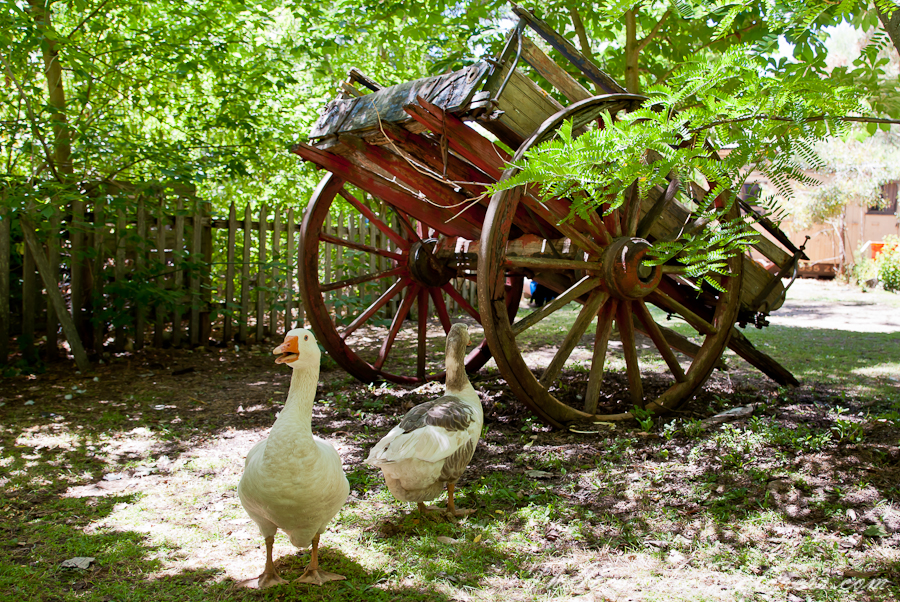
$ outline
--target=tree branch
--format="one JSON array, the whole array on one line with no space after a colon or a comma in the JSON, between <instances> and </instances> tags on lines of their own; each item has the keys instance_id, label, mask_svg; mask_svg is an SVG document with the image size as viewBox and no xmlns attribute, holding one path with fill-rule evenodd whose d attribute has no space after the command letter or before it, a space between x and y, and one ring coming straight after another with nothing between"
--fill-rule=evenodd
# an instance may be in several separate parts
<instances>
[{"instance_id":1,"label":"tree branch","mask_svg":"<svg viewBox=\"0 0 900 602\"><path fill-rule=\"evenodd\" d=\"M641 52L652 40L658 33L668 17L671 13L670 9L664 13L660 19L649 33L637 43L636 50L637 52Z\"/></svg>"},{"instance_id":2,"label":"tree branch","mask_svg":"<svg viewBox=\"0 0 900 602\"><path fill-rule=\"evenodd\" d=\"M762 114L722 120L689 130L691 133L695 133L722 125L759 120L759 121L768 120L772 121L793 122L797 120L791 118L771 115ZM801 121L806 123L826 120L831 119L849 122L870 123L881 123L895 125L900 125L900 119L878 118L870 117L834 116L821 115L802 119Z\"/></svg>"},{"instance_id":3,"label":"tree branch","mask_svg":"<svg viewBox=\"0 0 900 602\"><path fill-rule=\"evenodd\" d=\"M580 49L583 55L593 62L594 57L590 42L587 36L585 27L583 21L575 8L569 5L568 11L579 40Z\"/></svg>"}]
</instances>

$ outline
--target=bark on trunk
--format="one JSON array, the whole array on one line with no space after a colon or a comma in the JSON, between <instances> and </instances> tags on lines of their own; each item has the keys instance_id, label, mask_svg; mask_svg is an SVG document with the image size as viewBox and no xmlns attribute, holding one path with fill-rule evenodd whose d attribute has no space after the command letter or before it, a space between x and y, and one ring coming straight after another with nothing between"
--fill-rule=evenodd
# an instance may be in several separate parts
<instances>
[{"instance_id":1,"label":"bark on trunk","mask_svg":"<svg viewBox=\"0 0 900 602\"><path fill-rule=\"evenodd\" d=\"M638 65L639 55L637 32L636 16L635 9L631 9L625 13L626 34L625 49L625 86L628 92L633 93L640 93L640 86Z\"/></svg>"}]
</instances>

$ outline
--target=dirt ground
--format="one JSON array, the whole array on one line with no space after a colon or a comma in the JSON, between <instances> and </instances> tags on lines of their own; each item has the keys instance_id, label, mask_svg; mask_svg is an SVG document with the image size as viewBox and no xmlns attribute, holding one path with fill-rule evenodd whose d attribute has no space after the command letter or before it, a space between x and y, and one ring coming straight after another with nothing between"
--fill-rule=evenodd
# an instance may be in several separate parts
<instances>
[{"instance_id":1,"label":"dirt ground","mask_svg":"<svg viewBox=\"0 0 900 602\"><path fill-rule=\"evenodd\" d=\"M189 350L146 350L112 358L85 376L69 365L51 365L45 373L0 380L3 457L30 455L41 461L76 452L85 454L83 466L26 487L0 472L1 504L16 520L3 523L0 539L14 543L27 536L27 519L51 497L94 500L138 493L145 500L140 520L112 512L102 520L72 519L92 533L121 527L174 536L194 523L219 535L194 544L195 558L172 558L157 567L155 578L215 564L220 573L207 579L237 583L262 569L258 535L233 496L245 454L271 427L289 386L290 370L273 362L274 340L257 345ZM886 532L881 544L887 550L900 548L900 514L890 508L900 475L897 429L877 424L866 428L866 445L835 446L793 453L789 461L804 478L789 477L762 446L748 466L771 475L760 480L744 467L724 472L708 439L709 456L695 457L691 440L638 434L635 424L623 425L597 439L549 429L535 422L494 372L472 378L485 406L486 433L462 482L460 503L493 513L472 491L481 480L503 472L543 470L541 485L584 512L635 522L644 545L672 525L645 523L641 514L662 503L682 517L670 536L684 539L717 538L726 546L736 546L748 533L723 532L700 518L711 506L728 501L728 491L740 489L748 499L767 497L784 519L781 523L759 526L763 554L775 554L788 537L825 532L820 539L845 553L844 568L833 568L835 580L869 565L862 540L816 501L855 483L864 469L866 485L842 501L862 529L876 524ZM714 563L690 565L692 555L669 543L659 543L656 554L630 554L634 546L600 523L588 526L578 538L568 538L565 526L549 524L531 534L531 550L553 549L555 558L534 569L557 585L568 583L568 597L587 600L666 599L666 591L689 600L692 588L700 588L709 599L735 599L735 591L757 592L761 599L799 600L815 589L807 575L786 573L763 583L749 574L716 569ZM336 368L321 374L313 423L316 433L336 444L354 487L351 504L361 504L381 490L361 463L369 449L408 407L434 396L441 386L432 383L411 392L397 387L367 387ZM760 416L787 429L829 426L828 409L843 403L851 415L872 404L871 400L843 398L828 384L810 382L789 395L748 368L713 375L705 389L678 414L679 420L702 419L732 406L756 404ZM896 306L833 283L798 281L796 293L772 319L772 323L875 333L900 332L900 313ZM620 487L598 490L584 481L597 456L615 448L622 435L632 442L621 464ZM379 538L402 538L409 531L403 520L377 520ZM636 497L623 491L656 471L673 477L653 480L649 492ZM302 566L301 554L280 540L275 551L288 566ZM897 555L885 553L885 562L874 574L898 581ZM713 484L705 501L698 498L689 480L702 477ZM836 302L804 301L813 289L835 296ZM476 580L477 587L508 588L508 600L517 586ZM184 516L171 512L172 503L194 507L195 512ZM73 431L93 432L88 445L75 442ZM5 459L3 466L17 466L17 459Z\"/></svg>"}]
</instances>

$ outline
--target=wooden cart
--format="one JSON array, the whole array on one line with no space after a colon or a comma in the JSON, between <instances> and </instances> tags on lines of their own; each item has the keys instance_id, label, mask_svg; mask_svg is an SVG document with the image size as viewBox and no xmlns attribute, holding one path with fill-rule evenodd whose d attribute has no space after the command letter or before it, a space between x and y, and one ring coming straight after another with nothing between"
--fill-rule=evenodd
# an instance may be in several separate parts
<instances>
[{"instance_id":1,"label":"wooden cart","mask_svg":"<svg viewBox=\"0 0 900 602\"><path fill-rule=\"evenodd\" d=\"M677 408L697 391L720 361L726 345L780 384L797 384L792 375L749 343L734 324L765 325L765 315L781 306L785 292L781 278L794 269L802 253L773 225L760 221L781 246L762 236L755 249L779 267L774 276L746 255L732 258L723 291L703 290L668 266L646 267L641 260L656 241L670 239L691 221L690 210L674 199L676 182L641 199L635 193L622 208L606 216L600 210L586 219L570 219L567 199L540 200L521 187L486 198L484 185L503 179L506 163L553 134L569 118L579 127L591 127L601 114L635 110L645 98L627 92L563 38L528 11L515 8L520 20L500 55L455 72L384 88L353 71L342 96L328 104L306 143L297 144L292 151L327 171L309 203L301 228L301 290L313 331L337 363L360 380L414 384L442 378L438 367L429 367L428 316L436 314L445 332L450 328L449 302L461 308L484 327L485 339L466 357L469 371L479 370L492 355L514 394L545 422L559 426L583 420L627 418L631 405L658 412ZM565 321L541 372L526 366L523 333L550 317ZM330 208L340 196L378 233L365 243L332 234L325 226ZM368 257L368 273L323 283L319 262L336 248ZM369 282L388 282L372 302L337 320L329 306L336 291ZM604 365L616 338L620 341L628 384L623 395L605 395ZM525 275L559 293L556 299L516 321ZM523 34L529 27L604 93L595 96ZM588 343L586 375L576 387L557 382L575 347ZM372 353L371 324L393 303L395 311L389 327L380 331L378 353ZM456 285L462 279L477 281L478 307L466 301ZM388 360L397 338L414 341L401 362ZM647 345L663 372L643 370L639 357ZM688 335L664 326L665 314L691 326ZM536 80L557 92L550 94L521 71L527 63ZM375 211L378 205L390 207L391 223ZM513 158L492 139L517 150ZM582 304L579 312L570 310L572 301ZM354 86L370 89L362 95Z\"/></svg>"}]
</instances>

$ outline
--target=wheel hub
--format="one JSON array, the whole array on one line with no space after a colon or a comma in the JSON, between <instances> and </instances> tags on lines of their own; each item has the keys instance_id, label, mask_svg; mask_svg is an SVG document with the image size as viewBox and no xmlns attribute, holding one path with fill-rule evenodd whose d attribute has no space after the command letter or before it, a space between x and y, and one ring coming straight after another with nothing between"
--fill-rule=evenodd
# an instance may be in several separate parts
<instances>
[{"instance_id":1,"label":"wheel hub","mask_svg":"<svg viewBox=\"0 0 900 602\"><path fill-rule=\"evenodd\" d=\"M610 294L618 299L631 300L643 298L658 287L663 273L658 266L649 266L643 263L643 258L651 247L649 242L640 238L623 237L615 240L606 250L603 256L602 265L603 274Z\"/></svg>"},{"instance_id":2,"label":"wheel hub","mask_svg":"<svg viewBox=\"0 0 900 602\"><path fill-rule=\"evenodd\" d=\"M427 239L415 243L410 247L409 260L409 268L412 278L419 283L429 287L440 287L449 282L456 273L442 263L432 254L438 239Z\"/></svg>"}]
</instances>

